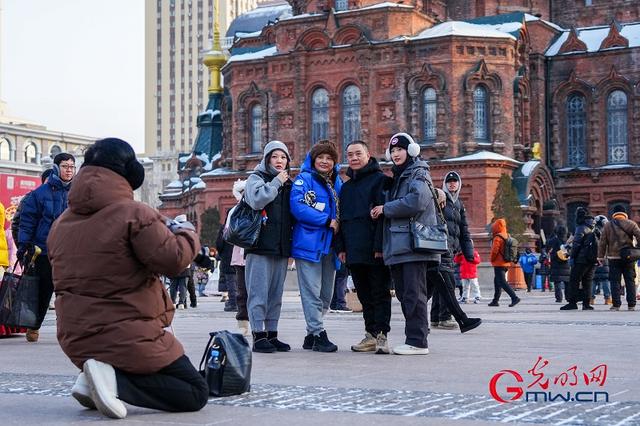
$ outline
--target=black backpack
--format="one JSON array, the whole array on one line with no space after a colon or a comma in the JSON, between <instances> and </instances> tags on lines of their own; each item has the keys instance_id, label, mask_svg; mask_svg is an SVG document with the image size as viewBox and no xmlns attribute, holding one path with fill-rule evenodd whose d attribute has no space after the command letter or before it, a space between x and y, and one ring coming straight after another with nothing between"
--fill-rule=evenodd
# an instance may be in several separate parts
<instances>
[{"instance_id":1,"label":"black backpack","mask_svg":"<svg viewBox=\"0 0 640 426\"><path fill-rule=\"evenodd\" d=\"M505 262L509 262L514 263L518 261L518 247L519 243L518 240L509 235L506 239L504 237L500 236L504 241L503 250L503 257Z\"/></svg>"},{"instance_id":2,"label":"black backpack","mask_svg":"<svg viewBox=\"0 0 640 426\"><path fill-rule=\"evenodd\" d=\"M591 232L584 236L579 254L583 256L587 263L591 264L595 264L597 262L598 248L599 241L596 232Z\"/></svg>"}]
</instances>

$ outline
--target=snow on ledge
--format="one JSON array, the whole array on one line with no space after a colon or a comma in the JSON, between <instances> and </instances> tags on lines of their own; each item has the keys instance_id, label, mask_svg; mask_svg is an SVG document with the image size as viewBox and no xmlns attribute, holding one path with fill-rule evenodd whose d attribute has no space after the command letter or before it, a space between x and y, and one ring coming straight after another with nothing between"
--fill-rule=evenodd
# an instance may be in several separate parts
<instances>
[{"instance_id":1,"label":"snow on ledge","mask_svg":"<svg viewBox=\"0 0 640 426\"><path fill-rule=\"evenodd\" d=\"M517 164L521 164L521 162L506 156L492 152L483 150L469 155L465 155L460 157L451 158L442 160L444 162L451 162L474 161L509 161Z\"/></svg>"},{"instance_id":2,"label":"snow on ledge","mask_svg":"<svg viewBox=\"0 0 640 426\"><path fill-rule=\"evenodd\" d=\"M516 38L507 32L503 32L503 28L510 31L516 30L513 25L502 24L497 26L491 25L483 25L457 21L448 21L423 31L415 37L409 39L416 40L427 39L450 36L460 36L490 38L503 38L515 40ZM520 24L517 24L519 29Z\"/></svg>"},{"instance_id":3,"label":"snow on ledge","mask_svg":"<svg viewBox=\"0 0 640 426\"><path fill-rule=\"evenodd\" d=\"M277 46L273 46L268 48L260 50L260 51L241 54L234 55L229 58L228 63L235 62L254 60L262 59L277 54Z\"/></svg>"}]
</instances>

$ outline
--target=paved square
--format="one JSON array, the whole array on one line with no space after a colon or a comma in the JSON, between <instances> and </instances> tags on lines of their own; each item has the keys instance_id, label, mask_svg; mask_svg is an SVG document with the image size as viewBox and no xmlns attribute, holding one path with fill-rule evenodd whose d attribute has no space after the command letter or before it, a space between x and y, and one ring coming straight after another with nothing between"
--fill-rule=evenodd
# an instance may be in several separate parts
<instances>
[{"instance_id":1,"label":"paved square","mask_svg":"<svg viewBox=\"0 0 640 426\"><path fill-rule=\"evenodd\" d=\"M280 330L281 339L294 347L291 353L254 354L251 392L244 395L211 400L201 412L182 414L163 413L129 406L129 417L120 423L177 424L467 424L510 423L605 425L640 424L640 390L638 364L640 345L640 312L611 312L599 301L594 312L560 312L550 293L518 293L524 301L516 307L489 308L485 303L463 305L469 315L483 318L483 326L462 336L458 331L432 330L429 338L430 355L409 357L353 353L348 348L364 336L361 314L328 314L326 324L329 336L339 347L338 353L322 354L300 349L305 332L304 321L297 291L286 291ZM84 410L68 395L77 371L60 350L55 337L55 318L51 310L37 344L27 344L22 336L0 340L0 409L3 424L58 424L111 422L94 411ZM551 402L527 402L524 396L515 402L504 404L498 402L489 394L489 382L494 375L505 368L522 374L524 389L537 378L527 371L533 368L539 356L550 363L536 371L544 374L541 381L550 379L549 390L553 399L558 393L589 391L608 392L608 402L566 402L558 398ZM218 297L200 298L198 309L177 311L174 328L193 363L198 363L210 330L235 329L234 315L224 311ZM398 302L394 301L390 345L403 343L403 320ZM586 387L582 374L600 364L606 364L608 369L604 387L592 383ZM575 365L579 386L554 384L552 380ZM513 378L505 376L496 384L500 396L507 398L506 387L517 384ZM542 391L536 384L529 391Z\"/></svg>"}]
</instances>

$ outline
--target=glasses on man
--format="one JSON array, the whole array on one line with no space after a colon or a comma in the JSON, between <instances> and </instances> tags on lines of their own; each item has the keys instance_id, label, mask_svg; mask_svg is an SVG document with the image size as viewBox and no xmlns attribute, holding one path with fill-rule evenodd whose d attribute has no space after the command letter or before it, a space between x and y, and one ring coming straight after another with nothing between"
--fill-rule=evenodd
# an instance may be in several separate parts
<instances>
[{"instance_id":1,"label":"glasses on man","mask_svg":"<svg viewBox=\"0 0 640 426\"><path fill-rule=\"evenodd\" d=\"M74 165L60 165L60 168L66 170L75 170L76 166Z\"/></svg>"}]
</instances>

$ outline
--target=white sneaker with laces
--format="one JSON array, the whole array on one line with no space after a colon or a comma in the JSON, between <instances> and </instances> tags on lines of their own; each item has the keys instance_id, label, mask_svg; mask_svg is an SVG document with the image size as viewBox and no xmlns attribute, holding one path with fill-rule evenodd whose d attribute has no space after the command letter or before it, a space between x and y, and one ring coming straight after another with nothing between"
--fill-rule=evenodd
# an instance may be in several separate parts
<instances>
[{"instance_id":1,"label":"white sneaker with laces","mask_svg":"<svg viewBox=\"0 0 640 426\"><path fill-rule=\"evenodd\" d=\"M126 418L127 410L124 404L117 397L117 385L115 371L111 365L92 359L88 359L84 364L83 369L87 381L89 385L91 398L100 412L104 415L111 418L120 419Z\"/></svg>"},{"instance_id":2,"label":"white sneaker with laces","mask_svg":"<svg viewBox=\"0 0 640 426\"><path fill-rule=\"evenodd\" d=\"M402 344L404 345L397 346L393 348L393 353L399 355L427 355L429 352L428 348L421 348L406 344Z\"/></svg>"},{"instance_id":3,"label":"white sneaker with laces","mask_svg":"<svg viewBox=\"0 0 640 426\"><path fill-rule=\"evenodd\" d=\"M91 397L90 387L83 372L81 372L78 376L76 381L74 385L71 390L72 397L76 399L81 405L89 409L96 409L96 406L94 402Z\"/></svg>"}]
</instances>

